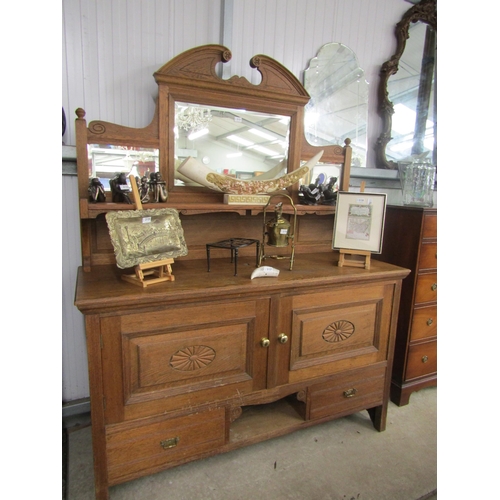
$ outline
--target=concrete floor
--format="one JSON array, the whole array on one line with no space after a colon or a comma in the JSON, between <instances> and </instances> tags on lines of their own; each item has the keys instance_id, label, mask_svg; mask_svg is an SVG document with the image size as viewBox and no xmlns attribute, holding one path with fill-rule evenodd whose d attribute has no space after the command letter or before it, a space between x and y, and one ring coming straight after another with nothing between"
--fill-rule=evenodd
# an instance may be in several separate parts
<instances>
[{"instance_id":1,"label":"concrete floor","mask_svg":"<svg viewBox=\"0 0 500 500\"><path fill-rule=\"evenodd\" d=\"M428 388L412 394L408 406L398 407L390 402L386 431L381 433L375 431L366 411L227 453L187 464L110 488L111 500L308 500L433 500L437 498L437 388ZM68 459L67 500L94 500L91 430L88 419L71 417L66 423L68 430Z\"/></svg>"}]
</instances>

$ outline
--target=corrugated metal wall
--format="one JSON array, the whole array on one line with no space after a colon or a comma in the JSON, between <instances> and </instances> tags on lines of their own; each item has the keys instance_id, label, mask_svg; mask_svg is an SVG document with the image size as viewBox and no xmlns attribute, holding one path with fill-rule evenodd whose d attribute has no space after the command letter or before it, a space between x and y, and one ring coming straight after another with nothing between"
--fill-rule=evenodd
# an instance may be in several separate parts
<instances>
[{"instance_id":1,"label":"corrugated metal wall","mask_svg":"<svg viewBox=\"0 0 500 500\"><path fill-rule=\"evenodd\" d=\"M395 50L394 26L411 5L403 0L101 0L62 0L62 101L68 124L63 140L66 145L74 145L74 110L79 107L85 109L87 121L98 119L135 127L143 127L149 124L153 116L157 87L152 74L174 56L195 46L211 43L224 44L231 50L233 57L223 74L243 76L254 83L259 83L259 73L249 67L249 60L256 54L266 54L283 64L302 82L303 72L323 44L338 41L354 51L370 85L369 106L369 138L368 167L372 157L371 149L380 132L380 121L376 113L376 89L380 67ZM80 262L78 203L75 177L63 175L63 400L70 401L88 396L88 388L83 318L73 305L76 269Z\"/></svg>"}]
</instances>

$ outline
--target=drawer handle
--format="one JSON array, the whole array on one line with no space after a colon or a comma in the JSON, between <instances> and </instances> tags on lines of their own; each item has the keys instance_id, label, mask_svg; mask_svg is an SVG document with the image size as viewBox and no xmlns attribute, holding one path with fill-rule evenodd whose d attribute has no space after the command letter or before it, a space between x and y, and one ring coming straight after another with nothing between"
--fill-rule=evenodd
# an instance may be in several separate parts
<instances>
[{"instance_id":1,"label":"drawer handle","mask_svg":"<svg viewBox=\"0 0 500 500\"><path fill-rule=\"evenodd\" d=\"M425 363L428 361L428 356L426 355L425 354L422 358L422 362Z\"/></svg>"},{"instance_id":2,"label":"drawer handle","mask_svg":"<svg viewBox=\"0 0 500 500\"><path fill-rule=\"evenodd\" d=\"M179 441L179 437L173 437L175 438L171 438L161 441L160 442L161 447L166 450L169 449L176 447Z\"/></svg>"},{"instance_id":3,"label":"drawer handle","mask_svg":"<svg viewBox=\"0 0 500 500\"><path fill-rule=\"evenodd\" d=\"M288 339L288 336L286 334L282 333L278 336L278 338L280 343L283 344L287 343Z\"/></svg>"},{"instance_id":4,"label":"drawer handle","mask_svg":"<svg viewBox=\"0 0 500 500\"><path fill-rule=\"evenodd\" d=\"M432 292L433 291L436 291L437 287L437 283L433 283L431 287Z\"/></svg>"},{"instance_id":5,"label":"drawer handle","mask_svg":"<svg viewBox=\"0 0 500 500\"><path fill-rule=\"evenodd\" d=\"M430 317L427 321L427 325L430 326L433 324L433 319L431 318Z\"/></svg>"},{"instance_id":6,"label":"drawer handle","mask_svg":"<svg viewBox=\"0 0 500 500\"><path fill-rule=\"evenodd\" d=\"M267 338L262 338L260 342L260 345L263 347L269 347L270 343L270 340Z\"/></svg>"},{"instance_id":7,"label":"drawer handle","mask_svg":"<svg viewBox=\"0 0 500 500\"><path fill-rule=\"evenodd\" d=\"M355 396L357 392L357 389L353 388L348 390L347 390L343 392L344 397L346 398L350 398Z\"/></svg>"}]
</instances>

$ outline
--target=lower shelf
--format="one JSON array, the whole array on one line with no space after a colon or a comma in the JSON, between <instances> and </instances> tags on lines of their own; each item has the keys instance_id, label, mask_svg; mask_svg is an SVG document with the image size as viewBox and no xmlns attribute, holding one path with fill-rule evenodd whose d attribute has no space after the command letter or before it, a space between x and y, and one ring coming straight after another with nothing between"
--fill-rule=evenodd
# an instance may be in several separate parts
<instances>
[{"instance_id":1,"label":"lower shelf","mask_svg":"<svg viewBox=\"0 0 500 500\"><path fill-rule=\"evenodd\" d=\"M236 419L230 426L230 432L229 443L241 445L249 444L288 433L303 426L304 422L304 418L298 413L296 405L291 402L295 395L290 396L272 403L243 407L241 416Z\"/></svg>"}]
</instances>

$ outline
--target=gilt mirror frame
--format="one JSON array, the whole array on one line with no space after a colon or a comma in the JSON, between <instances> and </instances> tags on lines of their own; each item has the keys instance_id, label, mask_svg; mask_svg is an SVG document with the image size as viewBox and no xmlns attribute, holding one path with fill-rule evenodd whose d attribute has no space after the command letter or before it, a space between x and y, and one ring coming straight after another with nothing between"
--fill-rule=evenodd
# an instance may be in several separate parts
<instances>
[{"instance_id":1,"label":"gilt mirror frame","mask_svg":"<svg viewBox=\"0 0 500 500\"><path fill-rule=\"evenodd\" d=\"M409 35L409 28L410 24L420 21L429 25L437 32L437 0L421 0L421 2L410 8L403 16L401 20L395 27L395 33L397 41L397 46L396 51L392 57L382 65L378 89L378 113L382 120L382 132L378 138L375 145L375 159L377 168L394 170L398 168L397 162L388 161L386 155L386 146L391 139L392 127L392 116L394 113L394 107L389 98L388 85L389 78L397 72L399 67L399 62L404 52Z\"/></svg>"}]
</instances>

